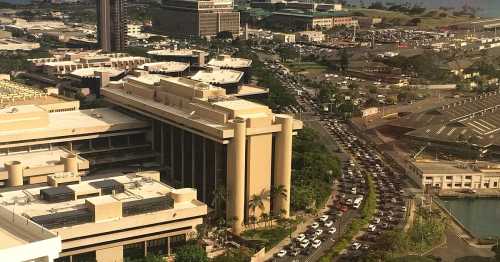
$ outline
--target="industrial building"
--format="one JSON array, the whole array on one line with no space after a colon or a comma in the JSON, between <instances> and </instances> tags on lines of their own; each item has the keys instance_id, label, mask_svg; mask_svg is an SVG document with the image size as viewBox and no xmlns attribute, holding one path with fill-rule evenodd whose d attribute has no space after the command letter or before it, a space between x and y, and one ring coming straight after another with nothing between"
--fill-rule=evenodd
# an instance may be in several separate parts
<instances>
[{"instance_id":1,"label":"industrial building","mask_svg":"<svg viewBox=\"0 0 500 262\"><path fill-rule=\"evenodd\" d=\"M469 158L483 158L498 157L500 153L500 119L498 116L498 111L500 107L500 93L495 91L462 99L462 100L427 110L423 112L414 114L410 114L390 123L393 131L397 130L413 143L419 144L429 148L439 149L440 151L458 155Z\"/></svg>"},{"instance_id":2,"label":"industrial building","mask_svg":"<svg viewBox=\"0 0 500 262\"><path fill-rule=\"evenodd\" d=\"M226 208L226 216L234 220L232 228L236 234L241 232L243 223L248 221L248 201L252 196L269 192L272 186L285 186L287 198L279 196L272 199L272 212L277 213L284 209L286 218L290 211L290 196L292 137L295 131L302 128L302 122L287 115L275 114L266 106L228 95L225 89L202 82L186 78L164 77L145 74L135 77L129 77L126 81L112 82L101 91L106 100L125 110L147 117L154 124L151 138L154 149L160 155L159 160L165 174L163 179L169 183L198 189L198 199L209 204L213 196L212 192L221 187L227 189L228 196ZM263 212L270 213L271 204L265 199ZM260 216L260 210L256 210L256 216Z\"/></svg>"},{"instance_id":3,"label":"industrial building","mask_svg":"<svg viewBox=\"0 0 500 262\"><path fill-rule=\"evenodd\" d=\"M128 30L127 26L128 22L127 11L127 0L98 0L96 4L97 6L97 37L98 43L103 52L117 52L124 51L127 46L127 34Z\"/></svg>"},{"instance_id":4,"label":"industrial building","mask_svg":"<svg viewBox=\"0 0 500 262\"><path fill-rule=\"evenodd\" d=\"M22 187L3 190L0 196L0 234L1 242L0 257L8 261L55 261L59 262L80 261L91 261L104 262L140 259L148 255L170 256L176 253L176 248L184 244L196 230L196 226L203 223L203 218L207 213L207 206L196 199L196 190L189 188L175 189L159 181L160 176L159 172L150 171L126 174L108 175L84 178L69 172L49 175L48 184L35 187Z\"/></svg>"},{"instance_id":5,"label":"industrial building","mask_svg":"<svg viewBox=\"0 0 500 262\"><path fill-rule=\"evenodd\" d=\"M233 1L229 0L187 1L189 0L169 0L163 2L162 8L153 17L153 29L159 33L174 36L181 36L210 37L216 36L220 32L230 32L234 37L240 34L240 13L234 10Z\"/></svg>"}]
</instances>

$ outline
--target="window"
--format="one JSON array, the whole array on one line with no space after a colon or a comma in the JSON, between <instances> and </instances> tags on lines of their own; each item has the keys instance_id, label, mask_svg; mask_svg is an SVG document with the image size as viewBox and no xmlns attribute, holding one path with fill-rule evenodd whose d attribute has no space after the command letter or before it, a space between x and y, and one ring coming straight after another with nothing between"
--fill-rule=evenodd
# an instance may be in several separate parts
<instances>
[{"instance_id":1,"label":"window","mask_svg":"<svg viewBox=\"0 0 500 262\"><path fill-rule=\"evenodd\" d=\"M167 238L159 238L161 239L149 240L147 243L147 253L148 255L152 254L157 255L167 255Z\"/></svg>"},{"instance_id":2,"label":"window","mask_svg":"<svg viewBox=\"0 0 500 262\"><path fill-rule=\"evenodd\" d=\"M430 177L426 177L426 180L432 180L434 178Z\"/></svg>"},{"instance_id":3,"label":"window","mask_svg":"<svg viewBox=\"0 0 500 262\"><path fill-rule=\"evenodd\" d=\"M448 188L451 188L452 186L451 182L450 184L449 182L447 185Z\"/></svg>"},{"instance_id":4,"label":"window","mask_svg":"<svg viewBox=\"0 0 500 262\"><path fill-rule=\"evenodd\" d=\"M451 176L446 176L447 181L448 180L452 180L454 178Z\"/></svg>"},{"instance_id":5,"label":"window","mask_svg":"<svg viewBox=\"0 0 500 262\"><path fill-rule=\"evenodd\" d=\"M455 187L461 187L462 186L461 183L455 183Z\"/></svg>"},{"instance_id":6,"label":"window","mask_svg":"<svg viewBox=\"0 0 500 262\"><path fill-rule=\"evenodd\" d=\"M498 186L498 182L494 182L494 186L492 187L496 188Z\"/></svg>"},{"instance_id":7,"label":"window","mask_svg":"<svg viewBox=\"0 0 500 262\"><path fill-rule=\"evenodd\" d=\"M96 255L95 251L90 251L92 252L88 252L75 255L72 256L72 262L96 262Z\"/></svg>"},{"instance_id":8,"label":"window","mask_svg":"<svg viewBox=\"0 0 500 262\"><path fill-rule=\"evenodd\" d=\"M177 249L178 248L184 245L186 241L186 235L184 234L179 235L170 237L170 245L171 253L175 253Z\"/></svg>"},{"instance_id":9,"label":"window","mask_svg":"<svg viewBox=\"0 0 500 262\"><path fill-rule=\"evenodd\" d=\"M124 259L125 261L130 260L140 259L144 257L145 253L145 249L144 242L140 242L136 243L130 244L123 246L123 253Z\"/></svg>"},{"instance_id":10,"label":"window","mask_svg":"<svg viewBox=\"0 0 500 262\"><path fill-rule=\"evenodd\" d=\"M465 179L472 179L472 176L465 176Z\"/></svg>"},{"instance_id":11,"label":"window","mask_svg":"<svg viewBox=\"0 0 500 262\"><path fill-rule=\"evenodd\" d=\"M71 260L70 256L63 256L65 257L60 257L54 260L54 262L70 262Z\"/></svg>"},{"instance_id":12,"label":"window","mask_svg":"<svg viewBox=\"0 0 500 262\"><path fill-rule=\"evenodd\" d=\"M467 187L471 187L471 183L465 183L464 186Z\"/></svg>"}]
</instances>

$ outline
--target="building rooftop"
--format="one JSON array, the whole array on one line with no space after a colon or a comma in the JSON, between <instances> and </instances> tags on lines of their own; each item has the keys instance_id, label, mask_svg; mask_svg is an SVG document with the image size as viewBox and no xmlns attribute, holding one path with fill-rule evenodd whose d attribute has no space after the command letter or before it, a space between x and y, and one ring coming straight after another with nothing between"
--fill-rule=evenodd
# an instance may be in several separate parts
<instances>
[{"instance_id":1,"label":"building rooftop","mask_svg":"<svg viewBox=\"0 0 500 262\"><path fill-rule=\"evenodd\" d=\"M208 63L208 65L223 68L230 68L235 69L242 68L246 68L251 66L252 60L241 58L235 58L228 55L219 55L215 58L211 59Z\"/></svg>"},{"instance_id":2,"label":"building rooftop","mask_svg":"<svg viewBox=\"0 0 500 262\"><path fill-rule=\"evenodd\" d=\"M89 67L91 68L86 68L78 69L72 72L71 73L72 76L80 77L81 78L94 77L96 72L109 73L111 77L115 77L119 75L124 73L126 71L121 69L106 67Z\"/></svg>"},{"instance_id":3,"label":"building rooftop","mask_svg":"<svg viewBox=\"0 0 500 262\"><path fill-rule=\"evenodd\" d=\"M201 81L206 83L215 84L226 84L239 83L242 78L244 73L239 71L227 69L223 69L211 67L206 70L201 70L192 76L191 79Z\"/></svg>"},{"instance_id":4,"label":"building rooftop","mask_svg":"<svg viewBox=\"0 0 500 262\"><path fill-rule=\"evenodd\" d=\"M197 57L201 55L207 56L209 54L208 53L202 50L190 49L165 49L161 50L155 50L149 51L146 53L150 55L163 56L186 56Z\"/></svg>"},{"instance_id":5,"label":"building rooftop","mask_svg":"<svg viewBox=\"0 0 500 262\"><path fill-rule=\"evenodd\" d=\"M36 139L48 139L57 137L81 135L115 131L134 128L143 128L149 126L148 123L131 117L112 109L106 108L97 108L99 109L78 110L63 112L48 113L48 124L33 128L33 127L26 128L21 125L17 128L10 130L0 130L0 143ZM4 121L12 121L9 119L3 119L2 115L9 114L11 108L6 108L4 112L0 112L0 125L5 124ZM34 106L27 106L26 110L35 110L40 111ZM22 111L26 111L23 107L20 107Z\"/></svg>"},{"instance_id":6,"label":"building rooftop","mask_svg":"<svg viewBox=\"0 0 500 262\"><path fill-rule=\"evenodd\" d=\"M488 162L484 161L470 162L455 161L433 160L418 160L412 163L425 174L460 174L483 173L493 173L497 176L500 172L500 163Z\"/></svg>"},{"instance_id":7,"label":"building rooftop","mask_svg":"<svg viewBox=\"0 0 500 262\"><path fill-rule=\"evenodd\" d=\"M301 17L318 18L326 18L339 17L343 17L348 16L348 14L344 12L332 12L324 11L326 12L315 11L311 11L295 9L282 9L280 10L272 13L276 15L297 16Z\"/></svg>"},{"instance_id":8,"label":"building rooftop","mask_svg":"<svg viewBox=\"0 0 500 262\"><path fill-rule=\"evenodd\" d=\"M98 223L91 220L83 219L85 215L92 216L92 210L89 210L89 204L95 206L111 203L122 203L124 214L111 219L119 220L125 217L167 210L177 210L203 207L207 206L196 199L196 191L192 189L182 189L178 190L160 182L148 173L155 173L155 177L159 178L159 172L141 172L124 175L112 175L101 178L85 177L77 184L54 187L49 186L31 187L2 191L0 197L0 206L10 209L16 204L16 208L11 210L16 214L21 215L34 221L41 225L55 231L63 230L89 223ZM188 194L192 197L180 200L176 198L175 194ZM161 202L161 207L155 206L159 201ZM53 223L58 220L61 223Z\"/></svg>"},{"instance_id":9,"label":"building rooftop","mask_svg":"<svg viewBox=\"0 0 500 262\"><path fill-rule=\"evenodd\" d=\"M168 73L183 72L188 69L190 65L187 63L171 61L167 61L169 62L159 62L147 63L142 65L138 67L138 69L147 71L153 73Z\"/></svg>"}]
</instances>

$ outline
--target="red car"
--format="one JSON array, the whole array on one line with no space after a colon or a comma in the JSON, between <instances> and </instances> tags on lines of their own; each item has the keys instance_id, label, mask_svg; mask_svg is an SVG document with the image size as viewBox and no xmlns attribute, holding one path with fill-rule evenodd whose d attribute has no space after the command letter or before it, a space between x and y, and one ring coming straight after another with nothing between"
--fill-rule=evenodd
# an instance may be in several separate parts
<instances>
[{"instance_id":1,"label":"red car","mask_svg":"<svg viewBox=\"0 0 500 262\"><path fill-rule=\"evenodd\" d=\"M348 211L348 207L347 206L343 206L339 209L343 212L347 212Z\"/></svg>"}]
</instances>

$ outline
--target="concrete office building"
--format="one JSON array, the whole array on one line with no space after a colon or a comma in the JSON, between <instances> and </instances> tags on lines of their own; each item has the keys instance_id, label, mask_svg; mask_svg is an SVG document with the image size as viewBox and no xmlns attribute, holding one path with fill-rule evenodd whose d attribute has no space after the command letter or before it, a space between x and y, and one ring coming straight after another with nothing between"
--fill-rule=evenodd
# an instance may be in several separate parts
<instances>
[{"instance_id":1,"label":"concrete office building","mask_svg":"<svg viewBox=\"0 0 500 262\"><path fill-rule=\"evenodd\" d=\"M240 71L233 70L227 69L222 69L215 67L208 67L204 70L197 71L193 76L190 77L191 79L211 84L212 85L224 88L227 94L234 94L239 92L239 88L243 83L243 77L244 73Z\"/></svg>"},{"instance_id":2,"label":"concrete office building","mask_svg":"<svg viewBox=\"0 0 500 262\"><path fill-rule=\"evenodd\" d=\"M151 145L147 138L151 130L151 124L108 108L80 110L78 101L67 100L56 95L51 95L36 89L10 81L0 81L0 116L0 186L17 186L25 184L35 184L47 182L47 175L57 172L69 171L84 175L92 168L102 168L150 161L154 161L157 156L151 149Z\"/></svg>"},{"instance_id":3,"label":"concrete office building","mask_svg":"<svg viewBox=\"0 0 500 262\"><path fill-rule=\"evenodd\" d=\"M196 199L196 190L188 188L176 189L159 182L159 172L139 172L125 175L105 176L81 178L70 173L60 173L49 176L49 186L25 187L3 190L0 197L0 235L8 238L3 237L0 246L20 245L24 238L34 235L42 240L23 245L16 250L25 252L9 252L10 256L4 261L28 261L29 256L39 255L49 259L34 261L55 261L59 262L78 261L91 261L104 262L140 259L148 255L170 256L176 252L176 248L181 245L196 232L196 226L203 223L203 218L207 213L207 206ZM8 251L8 249L0 249L0 257ZM24 237L19 239L15 236L20 235ZM26 232L25 236L20 234Z\"/></svg>"},{"instance_id":4,"label":"concrete office building","mask_svg":"<svg viewBox=\"0 0 500 262\"><path fill-rule=\"evenodd\" d=\"M249 216L248 201L255 195L266 193L274 186L285 186L287 197L277 197L270 201L264 200L264 213L285 211L285 216L289 216L290 200L292 137L296 129L302 129L302 122L287 115L275 114L266 106L227 95L223 88L186 78L161 77L158 81L152 81L151 74L137 77L130 77L127 81L113 82L102 90L102 95L111 103L149 118L153 123L153 133L152 138L155 149L161 156L160 161L165 173L165 180L188 187L198 188L198 199L209 203L215 190L221 187L228 189L226 213L228 219L233 219L233 231L237 234L241 232L243 222L247 222ZM261 211L256 210L255 215L259 218Z\"/></svg>"},{"instance_id":5,"label":"concrete office building","mask_svg":"<svg viewBox=\"0 0 500 262\"><path fill-rule=\"evenodd\" d=\"M226 31L231 33L235 36L239 35L240 23L240 12L234 11L233 0L217 0L199 1L177 0L168 0L163 2L162 8L153 17L153 29L159 33L176 36L214 37L217 33Z\"/></svg>"},{"instance_id":6,"label":"concrete office building","mask_svg":"<svg viewBox=\"0 0 500 262\"><path fill-rule=\"evenodd\" d=\"M117 52L125 50L127 46L127 34L128 30L127 23L128 20L127 15L127 0L96 0L97 12L97 37L98 43L103 52Z\"/></svg>"}]
</instances>

